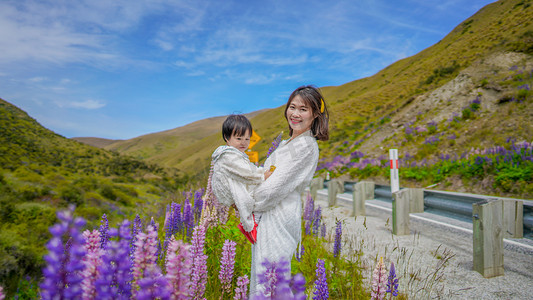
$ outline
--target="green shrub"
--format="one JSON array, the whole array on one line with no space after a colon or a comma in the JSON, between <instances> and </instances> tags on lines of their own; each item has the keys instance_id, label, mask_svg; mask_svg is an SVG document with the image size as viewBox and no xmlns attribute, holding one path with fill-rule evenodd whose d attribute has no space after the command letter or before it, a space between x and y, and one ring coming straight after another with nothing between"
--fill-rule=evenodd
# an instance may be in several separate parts
<instances>
[{"instance_id":1,"label":"green shrub","mask_svg":"<svg viewBox=\"0 0 533 300\"><path fill-rule=\"evenodd\" d=\"M114 190L113 186L112 186L108 184L105 184L101 186L100 190L100 194L106 198L110 200L116 200L117 196L115 191Z\"/></svg>"},{"instance_id":2,"label":"green shrub","mask_svg":"<svg viewBox=\"0 0 533 300\"><path fill-rule=\"evenodd\" d=\"M61 198L69 204L73 204L77 206L79 206L84 203L84 194L82 190L75 186L71 184L67 184L60 188L59 194Z\"/></svg>"},{"instance_id":3,"label":"green shrub","mask_svg":"<svg viewBox=\"0 0 533 300\"><path fill-rule=\"evenodd\" d=\"M462 119L465 120L473 118L474 115L471 109L470 108L466 108L462 110Z\"/></svg>"},{"instance_id":4,"label":"green shrub","mask_svg":"<svg viewBox=\"0 0 533 300\"><path fill-rule=\"evenodd\" d=\"M523 101L527 100L527 99L531 93L530 90L524 89L519 89L517 93L517 98L519 101Z\"/></svg>"}]
</instances>

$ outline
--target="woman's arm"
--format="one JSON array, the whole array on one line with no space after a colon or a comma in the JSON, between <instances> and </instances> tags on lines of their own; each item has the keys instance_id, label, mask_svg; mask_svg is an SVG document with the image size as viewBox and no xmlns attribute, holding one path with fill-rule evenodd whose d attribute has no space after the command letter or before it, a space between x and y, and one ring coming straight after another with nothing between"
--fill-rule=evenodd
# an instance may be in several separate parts
<instances>
[{"instance_id":1,"label":"woman's arm","mask_svg":"<svg viewBox=\"0 0 533 300\"><path fill-rule=\"evenodd\" d=\"M292 145L288 145L276 155L288 156L284 159L280 159L280 163L268 180L264 181L254 190L252 195L255 200L254 211L267 211L277 206L281 200L285 198L306 180L315 172L318 160L318 147L314 138L311 137L303 139Z\"/></svg>"}]
</instances>

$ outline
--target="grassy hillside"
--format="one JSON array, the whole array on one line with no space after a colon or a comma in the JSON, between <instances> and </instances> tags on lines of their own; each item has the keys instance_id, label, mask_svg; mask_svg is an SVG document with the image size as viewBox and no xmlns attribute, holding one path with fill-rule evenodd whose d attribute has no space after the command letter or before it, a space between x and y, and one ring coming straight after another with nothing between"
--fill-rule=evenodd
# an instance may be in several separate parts
<instances>
[{"instance_id":1,"label":"grassy hillside","mask_svg":"<svg viewBox=\"0 0 533 300\"><path fill-rule=\"evenodd\" d=\"M160 216L166 201L184 188L188 179L176 175L177 171L172 169L166 169L113 152L92 147L63 137L43 127L21 110L0 98L0 286L5 286L12 296L20 279L27 275L36 279L40 278L43 265L44 244L51 237L48 228L56 222L56 209L64 209L70 205L77 206L76 213L88 220L87 228L99 227L101 214L106 213L111 224L126 218L132 219L140 211L145 215Z\"/></svg>"},{"instance_id":2,"label":"grassy hillside","mask_svg":"<svg viewBox=\"0 0 533 300\"><path fill-rule=\"evenodd\" d=\"M93 137L74 137L72 139L85 144L100 148L103 148L116 142L118 141L116 140Z\"/></svg>"},{"instance_id":3,"label":"grassy hillside","mask_svg":"<svg viewBox=\"0 0 533 300\"><path fill-rule=\"evenodd\" d=\"M320 144L322 162L351 161L351 153L362 152L367 159L376 159L388 154L388 148L399 148L400 156L433 162L443 156L456 154L460 155L474 147L483 149L497 145L503 146L509 138L515 141L530 141L532 134L530 91L533 47L533 8L530 1L508 0L488 5L459 25L439 42L415 55L401 60L389 66L372 76L337 86L321 87L331 111L331 140ZM142 145L139 139L130 141L139 146L133 153L150 161L178 168L188 174L205 173L209 165L210 154L222 141L219 135L220 126L207 119L180 128L173 139L163 138L162 133L147 135L143 139L154 139ZM283 106L262 112L251 118L254 128L263 139L254 149L261 152L263 159L273 139L282 131L288 132L286 123L283 117ZM359 179L368 176L345 168L341 173L334 169L336 175ZM442 140L452 135L456 137L453 142L435 142L428 147L426 139L432 140L436 138ZM461 183L449 183L451 189L475 192L484 192L462 187ZM516 191L491 190L490 183L485 193L508 193L516 195ZM432 184L435 178L413 181L415 185ZM200 139L190 140L184 132L199 132ZM438 130L429 134L427 130L428 124L436 122ZM479 101L480 108L473 111L469 108L473 100ZM445 121L455 118L458 113L461 121L454 124ZM417 128L423 131L414 135L405 133ZM128 148L113 148L121 152L130 153ZM472 114L466 116L461 115L467 107ZM386 181L386 177L378 176L376 180ZM127 141L116 144L126 145Z\"/></svg>"}]
</instances>

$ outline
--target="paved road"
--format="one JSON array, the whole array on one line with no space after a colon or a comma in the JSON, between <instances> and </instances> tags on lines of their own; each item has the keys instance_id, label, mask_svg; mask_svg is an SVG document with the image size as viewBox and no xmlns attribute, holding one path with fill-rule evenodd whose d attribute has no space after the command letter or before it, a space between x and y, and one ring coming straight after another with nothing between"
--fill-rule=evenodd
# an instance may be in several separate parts
<instances>
[{"instance_id":1,"label":"paved road","mask_svg":"<svg viewBox=\"0 0 533 300\"><path fill-rule=\"evenodd\" d=\"M366 202L367 217L351 218L351 194L338 195L337 207L327 208L327 189L319 191L316 204L322 206L331 238L333 234L335 218L344 220L343 234L344 254L363 251L362 262L366 278L370 278L377 259L382 256L387 263L394 262L399 276L402 290L408 294L410 299L426 299L430 298L451 299L533 299L533 239L504 239L504 275L489 279L483 278L478 272L473 271L472 238L472 224L438 215L427 213L411 214L410 221L411 235L397 236L392 234L391 202L372 200Z\"/></svg>"}]
</instances>

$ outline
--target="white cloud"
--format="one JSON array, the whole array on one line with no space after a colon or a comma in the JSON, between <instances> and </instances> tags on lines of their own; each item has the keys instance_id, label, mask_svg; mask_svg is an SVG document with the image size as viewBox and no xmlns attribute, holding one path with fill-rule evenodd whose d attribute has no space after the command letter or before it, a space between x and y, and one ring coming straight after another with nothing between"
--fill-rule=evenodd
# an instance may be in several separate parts
<instances>
[{"instance_id":1,"label":"white cloud","mask_svg":"<svg viewBox=\"0 0 533 300\"><path fill-rule=\"evenodd\" d=\"M88 99L89 100L81 101L61 102L57 101L55 102L59 107L64 108L70 108L83 109L92 110L101 108L106 106L107 105L103 102L98 100Z\"/></svg>"},{"instance_id":2,"label":"white cloud","mask_svg":"<svg viewBox=\"0 0 533 300\"><path fill-rule=\"evenodd\" d=\"M194 77L198 76L202 76L206 74L204 71L200 70L194 70L188 73L185 74L188 76Z\"/></svg>"},{"instance_id":3,"label":"white cloud","mask_svg":"<svg viewBox=\"0 0 533 300\"><path fill-rule=\"evenodd\" d=\"M165 51L169 51L173 49L174 49L174 45L171 43L160 39L156 39L155 38L154 43L163 50Z\"/></svg>"},{"instance_id":4,"label":"white cloud","mask_svg":"<svg viewBox=\"0 0 533 300\"><path fill-rule=\"evenodd\" d=\"M42 82L48 79L45 77L34 77L29 79L30 81L35 83Z\"/></svg>"},{"instance_id":5,"label":"white cloud","mask_svg":"<svg viewBox=\"0 0 533 300\"><path fill-rule=\"evenodd\" d=\"M275 80L278 76L277 76L274 74L268 76L261 74L257 74L257 75L253 76L255 75L248 76L246 77L245 82L247 84L267 84Z\"/></svg>"}]
</instances>

